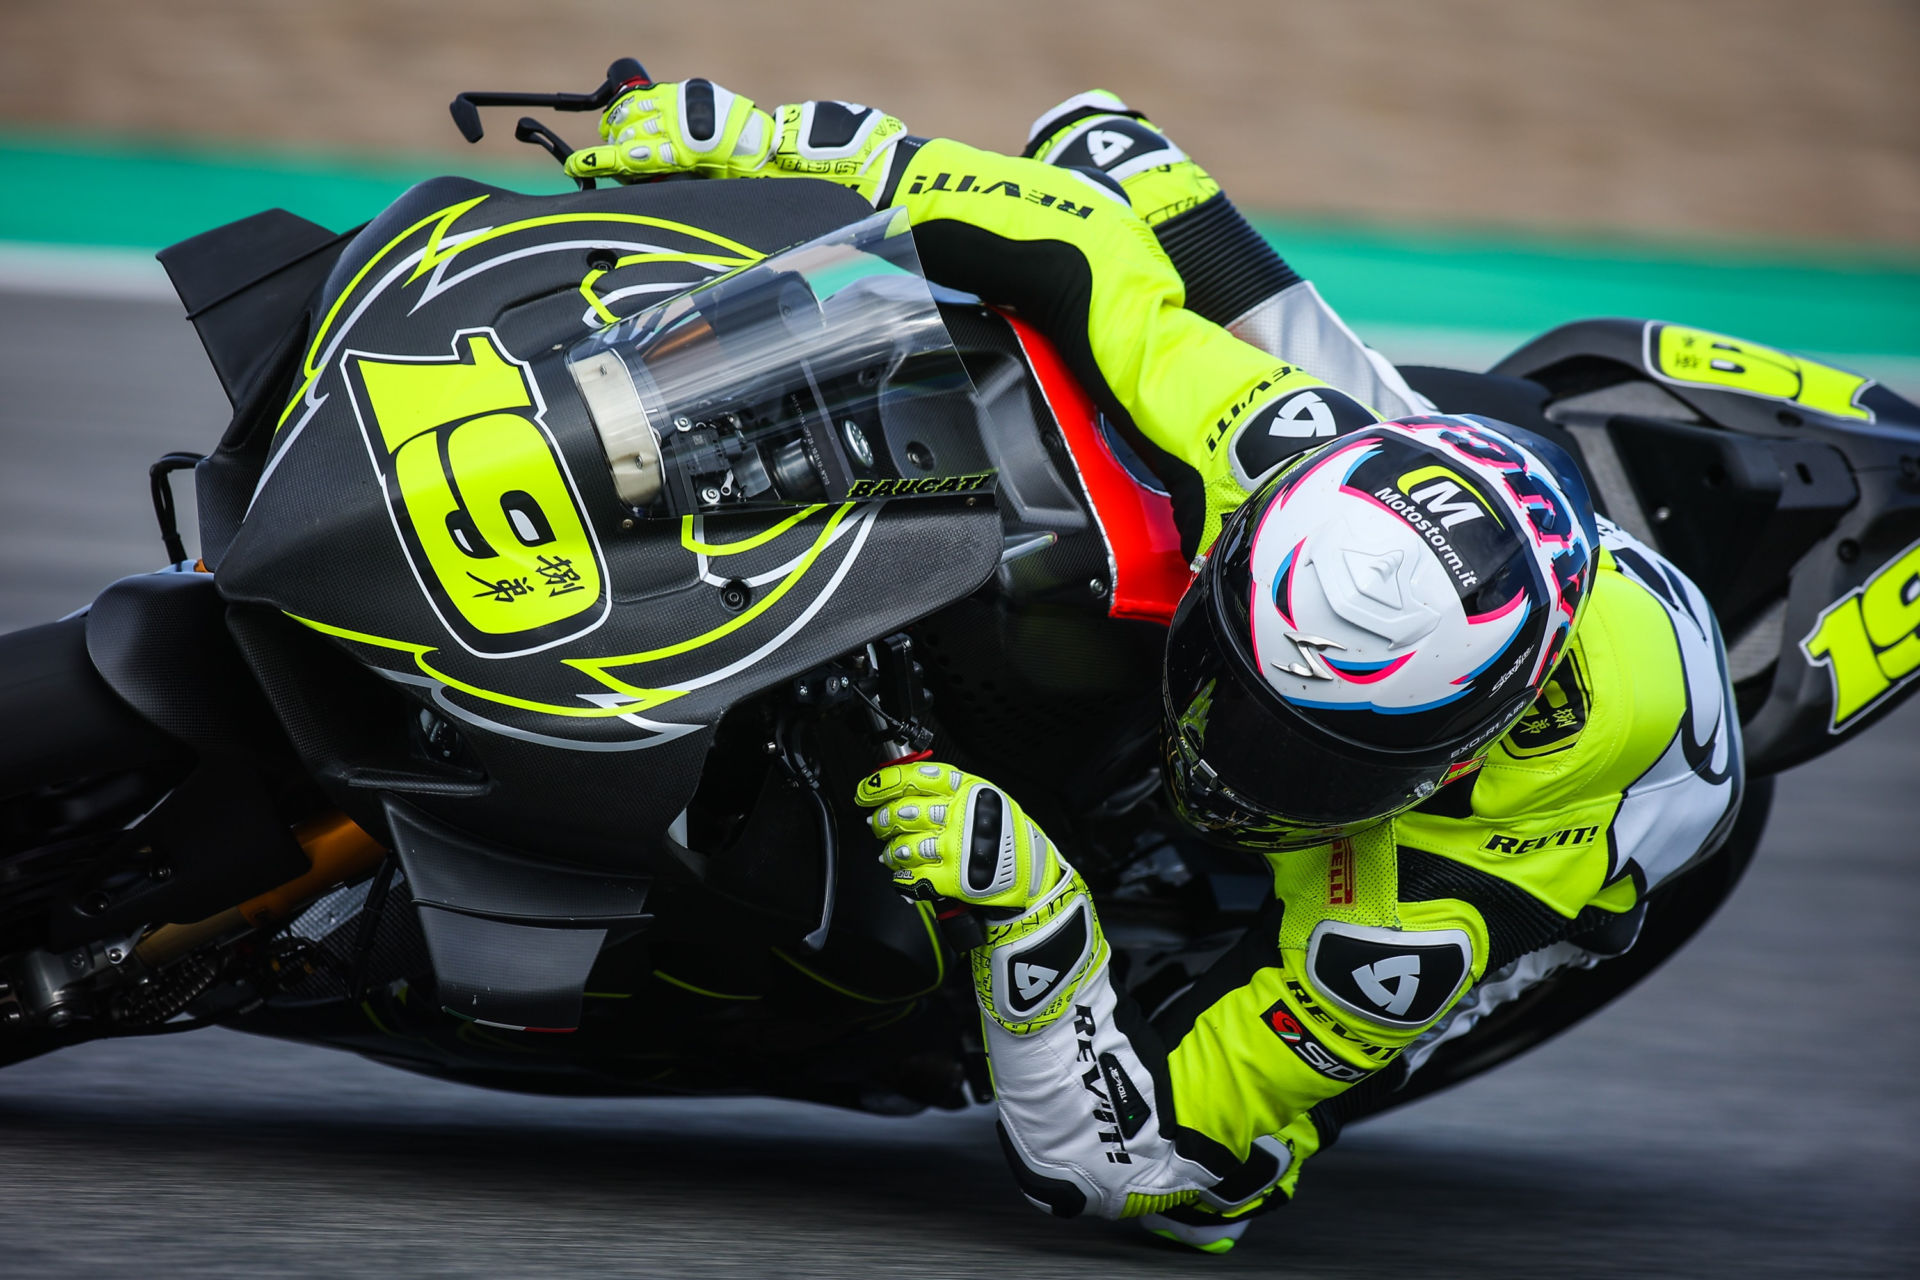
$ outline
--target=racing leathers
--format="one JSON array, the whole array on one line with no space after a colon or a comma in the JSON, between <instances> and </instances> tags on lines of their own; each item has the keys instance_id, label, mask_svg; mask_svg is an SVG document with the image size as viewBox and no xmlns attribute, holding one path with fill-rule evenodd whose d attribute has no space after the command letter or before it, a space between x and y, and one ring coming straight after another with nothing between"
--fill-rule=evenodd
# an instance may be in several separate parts
<instances>
[{"instance_id":1,"label":"racing leathers","mask_svg":"<svg viewBox=\"0 0 1920 1280\"><path fill-rule=\"evenodd\" d=\"M1586 614L1542 698L1484 760L1415 809L1344 840L1265 856L1273 898L1237 943L1146 1008L1121 983L1070 849L1050 851L1059 868L1001 905L973 962L1006 1152L1027 1197L1061 1215L1139 1216L1201 1248L1227 1248L1251 1213L1292 1195L1302 1164L1378 1091L1401 1083L1438 1047L1557 970L1594 963L1631 945L1647 892L1713 848L1730 825L1741 790L1740 748L1722 641L1702 593L1658 554L1603 522L1602 553ZM728 112L738 173L799 173L846 182L881 207L906 207L928 277L1015 311L1052 341L1102 412L1168 487L1186 554L1205 553L1226 515L1295 451L1378 420L1430 409L1255 236L1203 171L1150 123L1107 94L1073 98L1041 119L1022 159L874 124L869 109L781 110L774 129ZM896 803L901 780L877 778L862 803ZM974 842L985 855L1018 844L1012 826ZM977 781L936 766L928 780L960 793ZM974 821L973 806L942 805L940 823ZM1021 847L1052 848L1035 826ZM895 877L917 865L903 844Z\"/></svg>"},{"instance_id":2,"label":"racing leathers","mask_svg":"<svg viewBox=\"0 0 1920 1280\"><path fill-rule=\"evenodd\" d=\"M912 138L897 119L863 105L832 102L792 104L765 114L736 93L696 80L638 88L615 102L601 121L606 143L574 153L567 170L577 176L635 178L669 172L741 177L802 176L841 182L882 208L906 208L927 277L1012 310L1047 336L1105 416L1170 489L1185 553L1198 554L1263 475L1299 446L1391 413L1431 409L1384 360L1366 350L1244 222L1205 172L1109 95L1082 95L1052 112L1034 146L1062 164L1005 156L946 139ZM1154 166L1137 170L1108 145L1098 151L1113 171L1072 163L1080 145L1096 147L1127 128L1164 142ZM1335 390L1328 377L1304 367L1308 353L1354 390ZM1279 355L1235 336L1226 323L1269 342ZM1186 277L1201 293L1190 307Z\"/></svg>"}]
</instances>

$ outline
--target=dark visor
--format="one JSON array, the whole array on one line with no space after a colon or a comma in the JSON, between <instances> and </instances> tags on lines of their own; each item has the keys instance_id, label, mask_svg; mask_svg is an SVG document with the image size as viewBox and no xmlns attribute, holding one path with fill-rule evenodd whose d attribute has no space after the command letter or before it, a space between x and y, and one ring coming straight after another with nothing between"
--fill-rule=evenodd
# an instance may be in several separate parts
<instances>
[{"instance_id":1,"label":"dark visor","mask_svg":"<svg viewBox=\"0 0 1920 1280\"><path fill-rule=\"evenodd\" d=\"M1222 643L1205 574L1185 599L1170 631L1163 693L1170 737L1168 760L1178 799L1195 816L1212 811L1222 825L1246 826L1227 817L1235 812L1274 826L1316 829L1362 825L1415 804L1436 789L1455 760L1445 746L1416 751L1354 751L1353 745L1322 731L1286 709L1276 694L1242 663L1236 646Z\"/></svg>"}]
</instances>

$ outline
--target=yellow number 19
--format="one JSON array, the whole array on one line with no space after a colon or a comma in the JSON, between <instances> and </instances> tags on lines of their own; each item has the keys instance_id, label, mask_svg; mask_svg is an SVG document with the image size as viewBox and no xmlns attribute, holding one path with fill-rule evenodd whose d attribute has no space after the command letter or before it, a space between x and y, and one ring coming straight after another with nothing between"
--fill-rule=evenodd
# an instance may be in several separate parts
<instances>
[{"instance_id":1,"label":"yellow number 19","mask_svg":"<svg viewBox=\"0 0 1920 1280\"><path fill-rule=\"evenodd\" d=\"M1836 732L1884 698L1920 670L1920 542L1916 542L1870 577L1865 584L1823 611L1812 631L1800 642L1809 663L1827 666L1832 677L1834 701L1830 730Z\"/></svg>"}]
</instances>

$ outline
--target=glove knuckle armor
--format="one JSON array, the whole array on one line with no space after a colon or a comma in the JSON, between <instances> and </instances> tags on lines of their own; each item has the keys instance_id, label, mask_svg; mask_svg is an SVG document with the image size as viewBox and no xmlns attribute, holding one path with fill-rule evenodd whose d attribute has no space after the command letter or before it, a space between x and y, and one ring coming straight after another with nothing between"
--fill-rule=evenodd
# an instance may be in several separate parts
<instances>
[{"instance_id":1,"label":"glove knuckle armor","mask_svg":"<svg viewBox=\"0 0 1920 1280\"><path fill-rule=\"evenodd\" d=\"M968 796L965 834L967 854L962 877L962 887L969 898L981 900L1003 893L1014 885L1017 869L1017 853L1013 806L999 790L980 784Z\"/></svg>"}]
</instances>

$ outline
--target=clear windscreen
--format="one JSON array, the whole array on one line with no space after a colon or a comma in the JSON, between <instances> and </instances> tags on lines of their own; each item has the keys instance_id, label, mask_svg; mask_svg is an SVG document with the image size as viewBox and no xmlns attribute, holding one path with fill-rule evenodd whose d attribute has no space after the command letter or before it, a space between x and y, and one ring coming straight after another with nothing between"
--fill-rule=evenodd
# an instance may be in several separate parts
<instances>
[{"instance_id":1,"label":"clear windscreen","mask_svg":"<svg viewBox=\"0 0 1920 1280\"><path fill-rule=\"evenodd\" d=\"M976 395L924 279L903 210L879 214L778 254L617 322L577 345L568 355L568 367L590 409L622 499L645 514L668 516L857 498L967 492L987 486L992 471L981 437Z\"/></svg>"}]
</instances>

